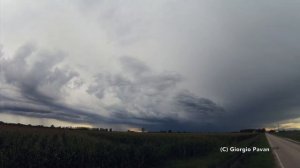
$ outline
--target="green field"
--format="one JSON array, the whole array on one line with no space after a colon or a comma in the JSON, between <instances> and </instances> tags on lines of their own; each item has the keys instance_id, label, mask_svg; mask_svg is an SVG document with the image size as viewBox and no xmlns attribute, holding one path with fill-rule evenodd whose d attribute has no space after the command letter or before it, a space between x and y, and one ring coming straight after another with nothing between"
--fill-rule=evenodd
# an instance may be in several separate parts
<instances>
[{"instance_id":1,"label":"green field","mask_svg":"<svg viewBox=\"0 0 300 168\"><path fill-rule=\"evenodd\" d=\"M242 167L246 167L253 162L251 159L257 160L256 154L242 156L238 153L221 153L218 149L222 146L242 146L262 144L267 146L264 134L234 133L203 134L189 133L140 133L118 132L105 132L89 130L80 130L49 128L43 128L12 125L0 125L0 167L58 167L87 167L91 168L95 167L104 168L141 168L160 167L165 168L170 167L208 167L210 168L220 166L225 167L231 164L236 164ZM272 160L267 159L263 162L272 164ZM268 152L267 156L262 156L262 158L267 158L272 154Z\"/></svg>"},{"instance_id":2,"label":"green field","mask_svg":"<svg viewBox=\"0 0 300 168\"><path fill-rule=\"evenodd\" d=\"M289 138L293 140L295 140L299 142L300 142L300 131L281 131L279 132L278 132L274 135L277 135L283 137Z\"/></svg>"}]
</instances>

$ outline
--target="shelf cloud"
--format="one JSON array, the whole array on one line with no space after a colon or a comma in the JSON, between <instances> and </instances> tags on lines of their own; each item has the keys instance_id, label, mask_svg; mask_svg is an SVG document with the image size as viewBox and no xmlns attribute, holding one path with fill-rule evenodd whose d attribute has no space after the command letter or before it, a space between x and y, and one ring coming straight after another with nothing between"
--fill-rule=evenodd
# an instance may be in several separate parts
<instances>
[{"instance_id":1,"label":"shelf cloud","mask_svg":"<svg viewBox=\"0 0 300 168\"><path fill-rule=\"evenodd\" d=\"M271 127L275 123L295 124L300 118L300 72L299 74L300 50L298 46L300 38L299 2L286 2L269 0L262 2L247 2L193 1L172 1L168 0L135 2L129 1L86 1L80 0L58 2L54 1L28 2L17 2L13 0L1 0L0 31L0 113L44 119L53 119L75 123L85 123L95 126L107 125L120 128L144 127L150 130L164 130L221 131L255 127Z\"/></svg>"}]
</instances>

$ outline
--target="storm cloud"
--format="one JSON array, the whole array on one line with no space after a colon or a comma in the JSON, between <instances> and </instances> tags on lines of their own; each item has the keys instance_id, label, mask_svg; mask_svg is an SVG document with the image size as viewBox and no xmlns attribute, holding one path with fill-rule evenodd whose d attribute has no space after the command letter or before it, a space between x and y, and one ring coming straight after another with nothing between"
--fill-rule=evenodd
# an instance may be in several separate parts
<instances>
[{"instance_id":1,"label":"storm cloud","mask_svg":"<svg viewBox=\"0 0 300 168\"><path fill-rule=\"evenodd\" d=\"M174 128L179 130L190 129L186 124L195 127L203 124L212 123L223 109L209 99L199 98L193 95L189 92L178 89L176 86L181 80L181 76L175 73L167 72L157 73L141 61L131 57L120 57L119 62L121 68L121 72L112 73L106 72L100 72L94 75L93 79L89 82L85 82L81 80L81 84L74 88L70 87L73 83L75 79L80 79L80 74L64 65L64 54L59 52L44 51L40 51L30 44L27 44L19 49L13 58L5 59L1 58L1 73L3 76L2 86L8 86L1 88L1 112L16 114L20 115L44 118L52 118L66 121L88 123L97 125L102 123L109 124L124 124L139 127L144 126L150 129L163 129L172 122ZM68 103L69 92L76 92L77 89L85 89L85 93L88 99L97 98L97 104L92 107L88 107L83 104L76 105Z\"/></svg>"},{"instance_id":2,"label":"storm cloud","mask_svg":"<svg viewBox=\"0 0 300 168\"><path fill-rule=\"evenodd\" d=\"M300 120L300 97L300 47L300 27L299 2L292 1L268 0L261 2L253 2L233 1L229 2L196 0L180 1L163 0L159 1L85 1L81 0L60 2L52 1L44 1L32 3L18 2L11 0L2 0L0 5L3 15L0 15L1 33L0 72L0 112L40 118L49 118L78 123L88 123L95 126L102 124L121 125L128 127L144 127L151 130L169 129L205 131L234 130L252 127L271 127L276 123L290 125Z\"/></svg>"}]
</instances>

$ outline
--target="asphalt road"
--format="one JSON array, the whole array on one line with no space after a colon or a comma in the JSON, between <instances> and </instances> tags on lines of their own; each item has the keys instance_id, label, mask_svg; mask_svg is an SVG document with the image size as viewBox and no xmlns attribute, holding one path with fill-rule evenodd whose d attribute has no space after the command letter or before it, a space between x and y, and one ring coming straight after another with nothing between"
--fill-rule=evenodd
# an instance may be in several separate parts
<instances>
[{"instance_id":1,"label":"asphalt road","mask_svg":"<svg viewBox=\"0 0 300 168\"><path fill-rule=\"evenodd\" d=\"M283 138L275 136L270 134L266 134L268 140L270 145L272 148L274 154L278 161L279 166L282 168L300 168L300 144L295 143Z\"/></svg>"}]
</instances>

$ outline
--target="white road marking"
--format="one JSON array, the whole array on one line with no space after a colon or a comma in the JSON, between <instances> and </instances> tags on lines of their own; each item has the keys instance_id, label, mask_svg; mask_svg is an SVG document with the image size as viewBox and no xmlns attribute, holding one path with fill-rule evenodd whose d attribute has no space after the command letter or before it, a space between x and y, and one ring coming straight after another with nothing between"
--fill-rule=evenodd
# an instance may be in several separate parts
<instances>
[{"instance_id":1,"label":"white road marking","mask_svg":"<svg viewBox=\"0 0 300 168\"><path fill-rule=\"evenodd\" d=\"M279 162L281 168L285 168L282 163L279 157L279 156L275 150L274 152Z\"/></svg>"},{"instance_id":2,"label":"white road marking","mask_svg":"<svg viewBox=\"0 0 300 168\"><path fill-rule=\"evenodd\" d=\"M279 156L277 152L276 151L272 149L273 153L274 152L279 163L281 168L285 168L282 163L282 161L281 161ZM270 137L266 136L272 148L273 148L273 145L269 139L269 138Z\"/></svg>"}]
</instances>

